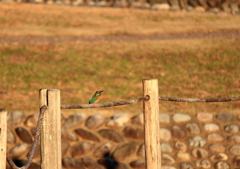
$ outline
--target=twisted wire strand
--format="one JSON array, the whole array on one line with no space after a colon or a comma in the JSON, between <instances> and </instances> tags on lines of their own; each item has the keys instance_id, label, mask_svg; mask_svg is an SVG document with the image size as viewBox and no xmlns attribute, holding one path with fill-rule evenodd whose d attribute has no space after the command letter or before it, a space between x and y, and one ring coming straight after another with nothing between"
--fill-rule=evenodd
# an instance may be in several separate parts
<instances>
[{"instance_id":1,"label":"twisted wire strand","mask_svg":"<svg viewBox=\"0 0 240 169\"><path fill-rule=\"evenodd\" d=\"M28 159L25 165L21 167L17 167L13 161L9 156L8 154L7 156L7 161L11 168L14 169L27 169L30 165L32 161L33 157L37 147L40 135L41 127L42 129L43 118L44 114L47 109L47 105L46 107L45 105L40 108L40 112L37 124L37 131L34 137L34 141L31 148L28 158Z\"/></svg>"}]
</instances>

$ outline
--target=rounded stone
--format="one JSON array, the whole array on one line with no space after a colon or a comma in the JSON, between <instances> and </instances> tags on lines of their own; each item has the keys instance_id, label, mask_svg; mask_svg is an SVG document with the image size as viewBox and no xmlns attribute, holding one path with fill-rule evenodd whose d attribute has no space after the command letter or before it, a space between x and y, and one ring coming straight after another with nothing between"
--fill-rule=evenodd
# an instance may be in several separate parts
<instances>
[{"instance_id":1,"label":"rounded stone","mask_svg":"<svg viewBox=\"0 0 240 169\"><path fill-rule=\"evenodd\" d=\"M30 131L33 137L34 136L35 136L37 132L37 127L33 127L35 128L31 128Z\"/></svg>"},{"instance_id":2,"label":"rounded stone","mask_svg":"<svg viewBox=\"0 0 240 169\"><path fill-rule=\"evenodd\" d=\"M106 156L110 156L109 155L114 145L112 144L114 143L105 143L99 147L94 151L93 156L97 158L102 158Z\"/></svg>"},{"instance_id":3,"label":"rounded stone","mask_svg":"<svg viewBox=\"0 0 240 169\"><path fill-rule=\"evenodd\" d=\"M170 166L162 166L161 169L176 169L176 167Z\"/></svg>"},{"instance_id":4,"label":"rounded stone","mask_svg":"<svg viewBox=\"0 0 240 169\"><path fill-rule=\"evenodd\" d=\"M144 130L140 128L133 126L126 126L123 130L123 135L128 138L136 139L140 139L143 140L144 138Z\"/></svg>"},{"instance_id":5,"label":"rounded stone","mask_svg":"<svg viewBox=\"0 0 240 169\"><path fill-rule=\"evenodd\" d=\"M65 141L61 141L61 146L62 156L66 155L69 147L71 145L69 143Z\"/></svg>"},{"instance_id":6,"label":"rounded stone","mask_svg":"<svg viewBox=\"0 0 240 169\"><path fill-rule=\"evenodd\" d=\"M63 127L67 129L69 128L73 128L78 127L85 121L86 117L87 116L83 113L79 112L74 114L70 116L69 116L63 125Z\"/></svg>"},{"instance_id":7,"label":"rounded stone","mask_svg":"<svg viewBox=\"0 0 240 169\"><path fill-rule=\"evenodd\" d=\"M225 152L226 149L225 146L221 145L223 144L217 143L215 143L209 146L209 150L214 153L220 153Z\"/></svg>"},{"instance_id":8,"label":"rounded stone","mask_svg":"<svg viewBox=\"0 0 240 169\"><path fill-rule=\"evenodd\" d=\"M183 139L186 135L185 131L180 127L176 125L175 124L172 128L172 130L173 136L179 139Z\"/></svg>"},{"instance_id":9,"label":"rounded stone","mask_svg":"<svg viewBox=\"0 0 240 169\"><path fill-rule=\"evenodd\" d=\"M199 12L205 12L206 11L204 7L200 6L196 6L194 9L194 11Z\"/></svg>"},{"instance_id":10,"label":"rounded stone","mask_svg":"<svg viewBox=\"0 0 240 169\"><path fill-rule=\"evenodd\" d=\"M77 141L79 140L75 133L72 132L67 130L66 129L62 127L61 130L61 137L63 140L70 141L74 141L72 142Z\"/></svg>"},{"instance_id":11,"label":"rounded stone","mask_svg":"<svg viewBox=\"0 0 240 169\"><path fill-rule=\"evenodd\" d=\"M98 163L104 166L106 168L113 169L117 168L115 169L128 169L128 167L123 163L116 161L115 160L110 158L111 157L106 157L108 158L102 158L98 160Z\"/></svg>"},{"instance_id":12,"label":"rounded stone","mask_svg":"<svg viewBox=\"0 0 240 169\"><path fill-rule=\"evenodd\" d=\"M135 143L133 142L129 143L123 145L119 147L114 151L112 155L115 160L120 161L124 160L125 158L129 157L136 151L137 147Z\"/></svg>"},{"instance_id":13,"label":"rounded stone","mask_svg":"<svg viewBox=\"0 0 240 169\"><path fill-rule=\"evenodd\" d=\"M150 8L153 10L167 11L170 9L170 5L167 3L155 3L157 4L152 4L154 5Z\"/></svg>"},{"instance_id":14,"label":"rounded stone","mask_svg":"<svg viewBox=\"0 0 240 169\"><path fill-rule=\"evenodd\" d=\"M179 11L181 9L179 5L171 5L169 11Z\"/></svg>"},{"instance_id":15,"label":"rounded stone","mask_svg":"<svg viewBox=\"0 0 240 169\"><path fill-rule=\"evenodd\" d=\"M165 165L171 165L175 163L175 161L173 157L168 154L162 154L162 164Z\"/></svg>"},{"instance_id":16,"label":"rounded stone","mask_svg":"<svg viewBox=\"0 0 240 169\"><path fill-rule=\"evenodd\" d=\"M83 165L74 159L73 159L69 157L65 157L63 158L62 159L62 163L63 167L69 168L73 169L71 168L76 169L85 169Z\"/></svg>"},{"instance_id":17,"label":"rounded stone","mask_svg":"<svg viewBox=\"0 0 240 169\"><path fill-rule=\"evenodd\" d=\"M26 126L31 127L35 127L37 123L39 115L39 113L35 113L35 114L28 116L24 123Z\"/></svg>"},{"instance_id":18,"label":"rounded stone","mask_svg":"<svg viewBox=\"0 0 240 169\"><path fill-rule=\"evenodd\" d=\"M145 144L143 144L145 143L141 144L137 152L137 156L141 158L145 158Z\"/></svg>"},{"instance_id":19,"label":"rounded stone","mask_svg":"<svg viewBox=\"0 0 240 169\"><path fill-rule=\"evenodd\" d=\"M160 145L161 149L162 152L171 153L173 151L171 146L169 144L165 143L161 143Z\"/></svg>"},{"instance_id":20,"label":"rounded stone","mask_svg":"<svg viewBox=\"0 0 240 169\"><path fill-rule=\"evenodd\" d=\"M7 128L7 143L15 143L16 142L16 138L14 134L13 133L10 128Z\"/></svg>"},{"instance_id":21,"label":"rounded stone","mask_svg":"<svg viewBox=\"0 0 240 169\"><path fill-rule=\"evenodd\" d=\"M219 161L221 162L217 162L216 165L216 169L230 169L229 165L225 162Z\"/></svg>"},{"instance_id":22,"label":"rounded stone","mask_svg":"<svg viewBox=\"0 0 240 169\"><path fill-rule=\"evenodd\" d=\"M188 163L181 163L180 168L181 169L194 169L192 165Z\"/></svg>"},{"instance_id":23,"label":"rounded stone","mask_svg":"<svg viewBox=\"0 0 240 169\"><path fill-rule=\"evenodd\" d=\"M101 165L100 167L99 164L97 162L89 157L83 157L81 160L82 164L89 169L102 169Z\"/></svg>"},{"instance_id":24,"label":"rounded stone","mask_svg":"<svg viewBox=\"0 0 240 169\"><path fill-rule=\"evenodd\" d=\"M200 112L199 114L198 112L196 116L199 121L202 122L206 123L207 122L211 122L213 118L213 114L212 113Z\"/></svg>"},{"instance_id":25,"label":"rounded stone","mask_svg":"<svg viewBox=\"0 0 240 169\"><path fill-rule=\"evenodd\" d=\"M238 167L240 167L240 156L236 156L233 161L233 164Z\"/></svg>"},{"instance_id":26,"label":"rounded stone","mask_svg":"<svg viewBox=\"0 0 240 169\"><path fill-rule=\"evenodd\" d=\"M40 148L40 144L38 144L35 151L33 158L36 159L36 158L40 158L41 154ZM27 154L26 157L28 158L31 151L31 149L30 149Z\"/></svg>"},{"instance_id":27,"label":"rounded stone","mask_svg":"<svg viewBox=\"0 0 240 169\"><path fill-rule=\"evenodd\" d=\"M96 142L100 142L100 139L94 134L86 130L80 128L75 130L74 130L77 134L78 135L83 139L86 140L88 140Z\"/></svg>"},{"instance_id":28,"label":"rounded stone","mask_svg":"<svg viewBox=\"0 0 240 169\"><path fill-rule=\"evenodd\" d=\"M90 129L94 129L98 128L104 123L105 119L105 118L102 114L96 113L98 114L95 114L89 117L86 121L85 126Z\"/></svg>"},{"instance_id":29,"label":"rounded stone","mask_svg":"<svg viewBox=\"0 0 240 169\"><path fill-rule=\"evenodd\" d=\"M220 129L218 125L214 123L208 123L206 124L202 127L206 130L204 131L211 132L215 132L219 130Z\"/></svg>"},{"instance_id":30,"label":"rounded stone","mask_svg":"<svg viewBox=\"0 0 240 169\"><path fill-rule=\"evenodd\" d=\"M132 161L130 164L130 165L132 168L141 169L145 169L145 160L140 159L138 160Z\"/></svg>"},{"instance_id":31,"label":"rounded stone","mask_svg":"<svg viewBox=\"0 0 240 169\"><path fill-rule=\"evenodd\" d=\"M233 115L229 114L220 114L216 115L216 118L222 121L231 121L233 119Z\"/></svg>"},{"instance_id":32,"label":"rounded stone","mask_svg":"<svg viewBox=\"0 0 240 169\"><path fill-rule=\"evenodd\" d=\"M186 152L187 148L187 146L184 142L178 141L175 143L175 148L180 152Z\"/></svg>"},{"instance_id":33,"label":"rounded stone","mask_svg":"<svg viewBox=\"0 0 240 169\"><path fill-rule=\"evenodd\" d=\"M24 142L30 144L32 144L33 140L32 142L32 138L29 132L25 129L21 127L19 127L15 129L15 131L19 138Z\"/></svg>"},{"instance_id":34,"label":"rounded stone","mask_svg":"<svg viewBox=\"0 0 240 169\"><path fill-rule=\"evenodd\" d=\"M9 151L9 155L11 158L15 158L20 156L25 153L28 149L28 144L26 143L21 143L23 144L19 144L14 147Z\"/></svg>"},{"instance_id":35,"label":"rounded stone","mask_svg":"<svg viewBox=\"0 0 240 169\"><path fill-rule=\"evenodd\" d=\"M173 121L177 123L187 122L187 121L191 120L191 116L187 114L177 113L173 115Z\"/></svg>"},{"instance_id":36,"label":"rounded stone","mask_svg":"<svg viewBox=\"0 0 240 169\"><path fill-rule=\"evenodd\" d=\"M209 158L213 161L224 161L228 160L228 158L227 154L223 153L217 153L213 155Z\"/></svg>"},{"instance_id":37,"label":"rounded stone","mask_svg":"<svg viewBox=\"0 0 240 169\"><path fill-rule=\"evenodd\" d=\"M196 160L196 165L198 168L207 169L211 168L211 162L208 160L198 160L197 162Z\"/></svg>"},{"instance_id":38,"label":"rounded stone","mask_svg":"<svg viewBox=\"0 0 240 169\"><path fill-rule=\"evenodd\" d=\"M95 144L88 142L80 142L72 146L71 151L72 157L76 158L79 157L80 157L86 154L92 150L93 150L93 149L95 145Z\"/></svg>"},{"instance_id":39,"label":"rounded stone","mask_svg":"<svg viewBox=\"0 0 240 169\"><path fill-rule=\"evenodd\" d=\"M24 120L25 116L22 112L18 111L15 111L8 113L7 118L7 125L12 128L13 126L17 126L18 125Z\"/></svg>"},{"instance_id":40,"label":"rounded stone","mask_svg":"<svg viewBox=\"0 0 240 169\"><path fill-rule=\"evenodd\" d=\"M111 117L111 120L108 121L106 125L112 127L121 127L125 125L129 120L130 118L128 113L121 113L117 114Z\"/></svg>"},{"instance_id":41,"label":"rounded stone","mask_svg":"<svg viewBox=\"0 0 240 169\"><path fill-rule=\"evenodd\" d=\"M135 115L135 116L131 118L131 123L139 126L143 127L144 121L144 117L142 112L141 114Z\"/></svg>"},{"instance_id":42,"label":"rounded stone","mask_svg":"<svg viewBox=\"0 0 240 169\"><path fill-rule=\"evenodd\" d=\"M206 11L210 13L212 13L217 14L221 11L217 8L210 8Z\"/></svg>"},{"instance_id":43,"label":"rounded stone","mask_svg":"<svg viewBox=\"0 0 240 169\"><path fill-rule=\"evenodd\" d=\"M216 133L212 133L208 135L207 138L209 143L222 142L224 139L222 135Z\"/></svg>"},{"instance_id":44,"label":"rounded stone","mask_svg":"<svg viewBox=\"0 0 240 169\"><path fill-rule=\"evenodd\" d=\"M192 153L195 158L202 159L207 157L208 155L208 151L202 148L196 148L194 149L193 149Z\"/></svg>"},{"instance_id":45,"label":"rounded stone","mask_svg":"<svg viewBox=\"0 0 240 169\"><path fill-rule=\"evenodd\" d=\"M168 129L164 128L160 128L160 140L162 141L166 141L166 142L170 140L171 138L171 133Z\"/></svg>"},{"instance_id":46,"label":"rounded stone","mask_svg":"<svg viewBox=\"0 0 240 169\"><path fill-rule=\"evenodd\" d=\"M231 146L229 150L231 154L232 153L234 155L240 155L240 145L235 145Z\"/></svg>"},{"instance_id":47,"label":"rounded stone","mask_svg":"<svg viewBox=\"0 0 240 169\"><path fill-rule=\"evenodd\" d=\"M231 142L232 143L240 143L240 135L232 135L234 136L229 136L227 137L227 141Z\"/></svg>"},{"instance_id":48,"label":"rounded stone","mask_svg":"<svg viewBox=\"0 0 240 169\"><path fill-rule=\"evenodd\" d=\"M225 131L229 133L237 133L239 130L239 126L235 124L229 124L231 125L226 125L224 128Z\"/></svg>"},{"instance_id":49,"label":"rounded stone","mask_svg":"<svg viewBox=\"0 0 240 169\"><path fill-rule=\"evenodd\" d=\"M97 132L103 137L103 138L114 142L119 143L124 141L121 135L115 131L110 129L102 129Z\"/></svg>"},{"instance_id":50,"label":"rounded stone","mask_svg":"<svg viewBox=\"0 0 240 169\"><path fill-rule=\"evenodd\" d=\"M160 124L164 123L168 123L166 124L170 123L170 115L166 113L159 113L159 120Z\"/></svg>"},{"instance_id":51,"label":"rounded stone","mask_svg":"<svg viewBox=\"0 0 240 169\"><path fill-rule=\"evenodd\" d=\"M192 134L200 134L200 129L198 125L199 124L193 123L188 123L187 125L186 123L186 128L189 133Z\"/></svg>"},{"instance_id":52,"label":"rounded stone","mask_svg":"<svg viewBox=\"0 0 240 169\"><path fill-rule=\"evenodd\" d=\"M198 147L202 147L206 144L206 140L200 137L200 136L196 136L194 137L189 139L189 145L191 146Z\"/></svg>"},{"instance_id":53,"label":"rounded stone","mask_svg":"<svg viewBox=\"0 0 240 169\"><path fill-rule=\"evenodd\" d=\"M182 161L189 161L190 159L190 154L185 152L178 152L176 155L177 159L181 160Z\"/></svg>"}]
</instances>

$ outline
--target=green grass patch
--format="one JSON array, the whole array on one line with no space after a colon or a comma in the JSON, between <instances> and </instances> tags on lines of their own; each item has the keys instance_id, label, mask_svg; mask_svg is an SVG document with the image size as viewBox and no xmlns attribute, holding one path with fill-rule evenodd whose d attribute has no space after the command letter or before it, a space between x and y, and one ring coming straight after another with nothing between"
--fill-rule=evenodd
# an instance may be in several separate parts
<instances>
[{"instance_id":1,"label":"green grass patch","mask_svg":"<svg viewBox=\"0 0 240 169\"><path fill-rule=\"evenodd\" d=\"M37 91L42 88L57 88L62 91L62 104L75 104L86 103L93 93L97 90L105 90L103 102L109 102L141 97L142 95L142 87L141 80L147 78L157 78L159 81L159 91L161 96L182 97L228 97L240 95L239 84L239 77L240 71L238 67L240 55L238 42L233 40L226 40L223 42L215 42L215 46L211 48L207 48L206 46L189 48L184 45L169 50L167 46L162 44L165 42L150 41L138 42L126 42L96 43L93 45L89 43L57 45L35 45L8 47L4 47L0 48L2 65L0 78L3 82L0 84L1 92L7 93L0 102L1 105L11 110L22 108L17 103L23 94L26 97L24 102L20 101L21 105L26 104L27 109L30 111L37 109L38 103ZM210 106L196 107L196 103L190 106L195 108L190 109L189 105L172 103L169 107L169 103L161 102L162 110L168 112L175 112L179 110L190 113L193 109L196 111L204 109L212 111L214 110L222 111L235 105L236 103L220 105L214 104ZM13 92L18 97L11 97ZM33 92L37 95L28 95ZM191 43L191 39L185 43ZM203 39L202 44L207 43ZM30 107L28 102L32 102ZM130 107L130 111L135 112Z\"/></svg>"}]
</instances>

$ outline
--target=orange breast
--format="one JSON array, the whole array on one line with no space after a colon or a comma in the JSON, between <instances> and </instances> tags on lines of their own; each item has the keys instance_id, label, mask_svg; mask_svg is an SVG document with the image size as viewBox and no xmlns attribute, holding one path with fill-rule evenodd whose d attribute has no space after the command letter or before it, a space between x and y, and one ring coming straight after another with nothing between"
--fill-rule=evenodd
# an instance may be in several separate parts
<instances>
[{"instance_id":1,"label":"orange breast","mask_svg":"<svg viewBox=\"0 0 240 169\"><path fill-rule=\"evenodd\" d=\"M96 104L101 100L102 96L100 95L98 98L93 104Z\"/></svg>"}]
</instances>

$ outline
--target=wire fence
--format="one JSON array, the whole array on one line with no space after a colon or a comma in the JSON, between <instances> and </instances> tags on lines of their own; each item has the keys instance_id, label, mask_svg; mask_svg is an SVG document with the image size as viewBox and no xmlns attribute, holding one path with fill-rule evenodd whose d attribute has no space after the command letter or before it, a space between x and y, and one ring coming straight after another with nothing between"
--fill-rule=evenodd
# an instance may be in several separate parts
<instances>
[{"instance_id":1,"label":"wire fence","mask_svg":"<svg viewBox=\"0 0 240 169\"><path fill-rule=\"evenodd\" d=\"M39 141L41 129L42 129L43 123L44 114L48 108L49 107L45 105L40 108L40 113L38 118L37 127L37 131L34 137L34 141L31 148L28 158L28 159L25 165L21 167L16 166L13 161L7 153L7 161L11 168L14 169L27 169L30 165L31 163ZM94 108L109 107L120 106L130 104L135 104L139 102L145 101L149 101L151 98L151 96L147 95L146 96L139 98L127 100L123 101L106 103L96 104L89 104L69 105L60 105L61 110L62 109L85 109ZM184 98L168 97L164 97L160 96L158 101L165 101L184 102L225 102L240 101L240 97L217 98Z\"/></svg>"}]
</instances>

